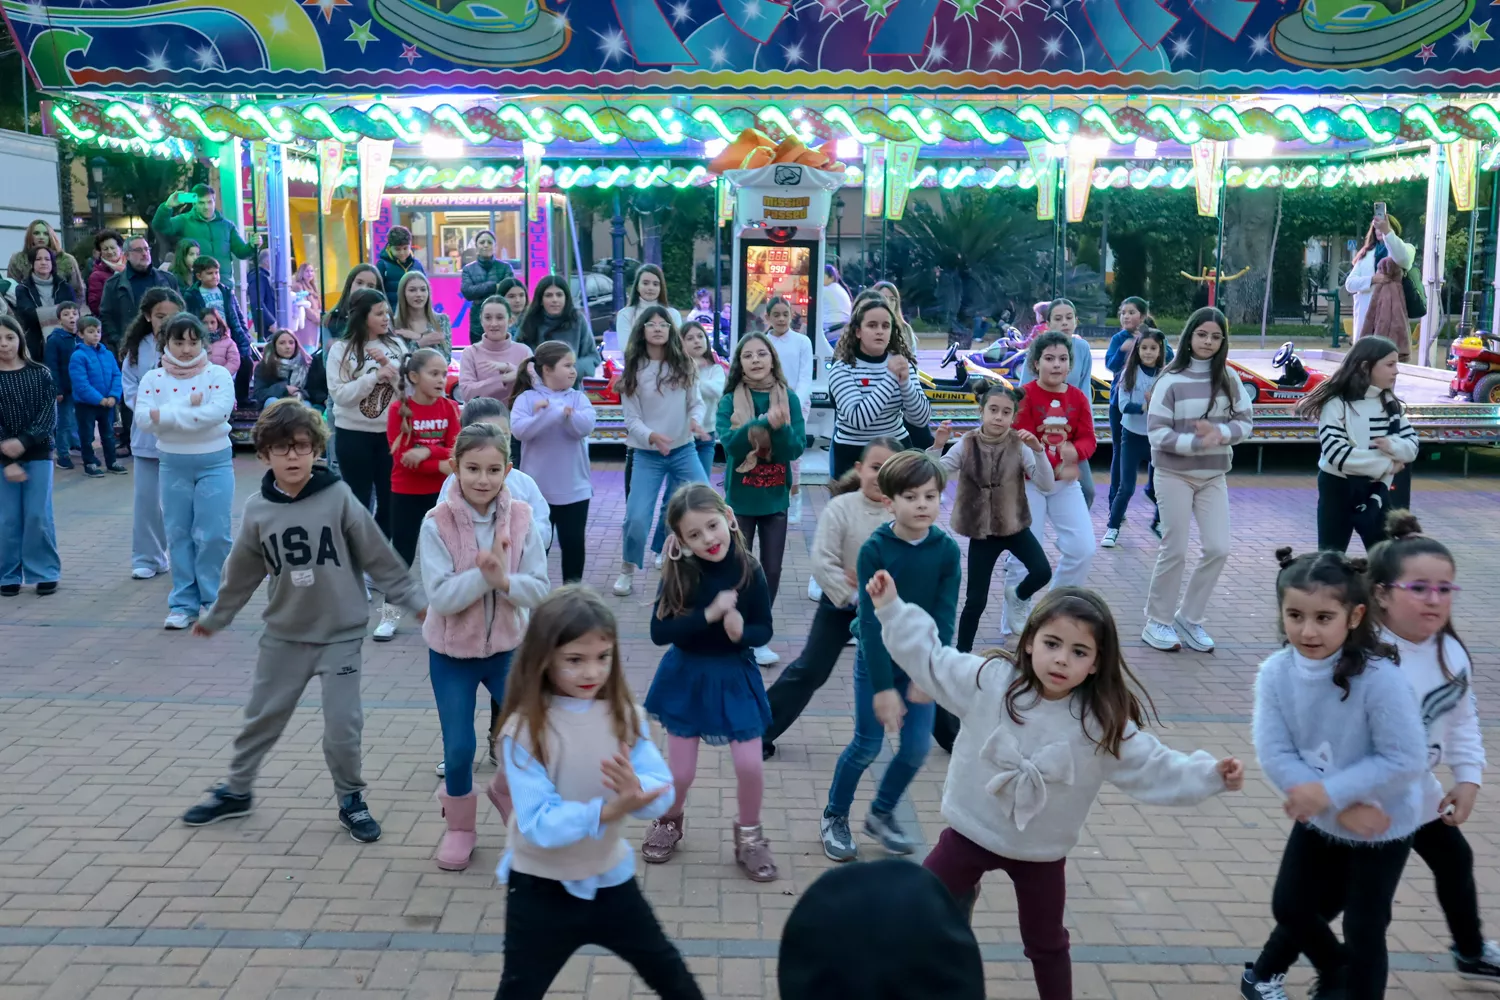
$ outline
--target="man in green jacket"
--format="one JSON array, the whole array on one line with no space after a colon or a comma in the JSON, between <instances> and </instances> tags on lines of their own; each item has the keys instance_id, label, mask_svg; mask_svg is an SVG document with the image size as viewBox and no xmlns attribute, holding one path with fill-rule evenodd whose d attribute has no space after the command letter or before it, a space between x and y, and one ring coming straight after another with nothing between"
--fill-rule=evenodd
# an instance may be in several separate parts
<instances>
[{"instance_id":1,"label":"man in green jacket","mask_svg":"<svg viewBox=\"0 0 1500 1000\"><path fill-rule=\"evenodd\" d=\"M253 259L260 244L258 234L253 243L247 243L234 225L217 210L217 194L207 184L198 184L189 192L178 192L160 205L153 218L151 227L159 239L165 240L170 248L183 238L191 238L199 243L201 254L212 257L226 265L234 258L245 260ZM185 203L192 199L193 209L173 216L172 207L180 202ZM232 289L236 288L234 268L225 267L224 280Z\"/></svg>"}]
</instances>

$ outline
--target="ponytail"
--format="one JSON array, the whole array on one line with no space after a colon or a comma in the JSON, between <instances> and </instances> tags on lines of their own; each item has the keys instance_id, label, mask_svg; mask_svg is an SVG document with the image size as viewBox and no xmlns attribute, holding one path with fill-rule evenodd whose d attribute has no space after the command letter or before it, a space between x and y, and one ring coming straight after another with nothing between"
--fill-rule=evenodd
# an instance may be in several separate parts
<instances>
[{"instance_id":1,"label":"ponytail","mask_svg":"<svg viewBox=\"0 0 1500 1000\"><path fill-rule=\"evenodd\" d=\"M390 446L391 456L396 456L409 445L414 431L413 424L413 412L411 408L412 378L428 362L434 359L445 360L443 354L435 348L423 348L409 354L404 358L401 368L401 385L399 393L398 413L400 417L400 432Z\"/></svg>"},{"instance_id":2,"label":"ponytail","mask_svg":"<svg viewBox=\"0 0 1500 1000\"><path fill-rule=\"evenodd\" d=\"M514 397L518 397L521 393L532 390L537 382L541 382L541 374L534 354L524 359L518 368L514 384Z\"/></svg>"},{"instance_id":3,"label":"ponytail","mask_svg":"<svg viewBox=\"0 0 1500 1000\"><path fill-rule=\"evenodd\" d=\"M519 396L522 392L534 389L542 380L543 373L556 365L574 353L571 347L561 341L549 340L538 345L534 353L523 361L519 368L514 385L513 398Z\"/></svg>"}]
</instances>

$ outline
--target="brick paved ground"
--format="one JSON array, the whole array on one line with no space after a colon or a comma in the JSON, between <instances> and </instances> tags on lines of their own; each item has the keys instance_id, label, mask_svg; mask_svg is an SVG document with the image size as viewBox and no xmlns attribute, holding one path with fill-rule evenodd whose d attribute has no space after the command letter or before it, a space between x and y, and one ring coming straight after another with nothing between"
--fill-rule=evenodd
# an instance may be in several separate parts
<instances>
[{"instance_id":1,"label":"brick paved ground","mask_svg":"<svg viewBox=\"0 0 1500 1000\"><path fill-rule=\"evenodd\" d=\"M474 865L464 874L439 873L430 858L441 828L432 800L440 741L419 634L409 630L387 645L366 644L366 780L386 836L374 846L354 845L338 826L320 750L315 690L265 767L256 814L242 822L188 831L177 818L224 769L254 655L260 601L212 643L160 631L168 583L128 579L129 480L85 481L75 472L59 479L56 506L66 568L61 592L44 602L29 591L0 610L0 1000L171 1000L489 998L498 979L505 904L492 873L504 836L486 804ZM1069 912L1079 997L1214 999L1236 996L1230 982L1268 930L1268 899L1287 823L1253 763L1246 792L1193 809L1145 809L1107 790L1069 867ZM760 887L736 874L726 827L734 805L732 768L722 751L705 751L681 857L643 872L648 895L711 997L774 997L776 940L797 895L828 865L817 844L817 822L836 755L852 732L847 660L767 767L766 823L785 877ZM1247 727L1254 667L1274 646L1271 551L1278 543L1311 544L1313 494L1306 476L1234 477L1235 556L1211 607L1218 655L1158 654L1131 643L1131 659L1156 698L1171 743L1251 757ZM1483 608L1500 581L1495 480L1419 479L1418 506L1431 533L1466 543L1459 618L1480 666L1480 698L1493 707L1495 690L1482 675L1497 651ZM1415 862L1397 897L1391 997L1481 996L1446 970L1446 933L1425 872ZM1034 997L1008 884L989 882L975 916L993 997ZM1154 548L1139 515L1118 550L1097 554L1092 581L1110 598L1127 631L1137 630ZM791 660L814 608L804 597L813 517L791 534L775 646ZM588 580L603 589L612 578L623 502L618 464L601 465ZM556 995L592 1000L647 995L614 957L579 955L556 985ZM643 600L618 600L629 679L643 693L659 655L648 641ZM946 756L936 749L902 808L928 844L936 838ZM1469 826L1487 902L1500 890L1497 816L1486 795ZM242 495L259 479L253 459L239 461ZM988 614L979 641L994 637L997 615ZM871 793L868 779L854 813L859 819ZM1492 753L1500 756L1496 728L1485 727Z\"/></svg>"}]
</instances>

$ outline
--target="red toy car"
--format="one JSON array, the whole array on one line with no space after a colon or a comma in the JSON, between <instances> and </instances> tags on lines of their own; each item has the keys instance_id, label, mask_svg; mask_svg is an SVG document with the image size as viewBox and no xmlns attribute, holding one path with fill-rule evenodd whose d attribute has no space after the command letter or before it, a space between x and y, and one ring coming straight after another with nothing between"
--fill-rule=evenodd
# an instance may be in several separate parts
<instances>
[{"instance_id":1,"label":"red toy car","mask_svg":"<svg viewBox=\"0 0 1500 1000\"><path fill-rule=\"evenodd\" d=\"M1328 376L1324 373L1307 369L1295 352L1294 344L1286 341L1272 359L1272 366L1286 370L1280 378L1272 380L1231 359L1227 361L1227 367L1245 384L1254 405L1295 405Z\"/></svg>"},{"instance_id":2,"label":"red toy car","mask_svg":"<svg viewBox=\"0 0 1500 1000\"><path fill-rule=\"evenodd\" d=\"M1455 377L1450 381L1449 394L1453 396L1465 396L1475 403L1500 404L1500 339L1482 332L1478 335L1455 341L1451 348L1447 366L1455 371Z\"/></svg>"}]
</instances>

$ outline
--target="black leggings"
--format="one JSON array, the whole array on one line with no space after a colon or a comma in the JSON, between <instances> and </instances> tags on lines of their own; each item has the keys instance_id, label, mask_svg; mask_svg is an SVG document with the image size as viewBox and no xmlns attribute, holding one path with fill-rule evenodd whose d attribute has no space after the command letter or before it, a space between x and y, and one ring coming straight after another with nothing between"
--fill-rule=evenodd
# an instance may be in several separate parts
<instances>
[{"instance_id":1,"label":"black leggings","mask_svg":"<svg viewBox=\"0 0 1500 1000\"><path fill-rule=\"evenodd\" d=\"M1028 528L1011 535L970 539L968 549L968 568L965 601L959 621L955 644L955 648L961 652L971 652L981 615L986 607L994 569L1001 555L1009 550L1027 569L1027 575L1017 587L1017 596L1022 600L1028 600L1051 580L1052 572L1044 551L1035 534Z\"/></svg>"},{"instance_id":2,"label":"black leggings","mask_svg":"<svg viewBox=\"0 0 1500 1000\"><path fill-rule=\"evenodd\" d=\"M410 568L415 561L419 537L425 515L436 505L440 494L414 494L392 493L390 497L391 523L391 540L394 548Z\"/></svg>"},{"instance_id":3,"label":"black leggings","mask_svg":"<svg viewBox=\"0 0 1500 1000\"><path fill-rule=\"evenodd\" d=\"M392 539L391 481L392 459L387 438L383 433L360 431L337 427L335 431L335 442L338 456L340 476L349 487L359 502L372 512L378 526L387 539Z\"/></svg>"},{"instance_id":4,"label":"black leggings","mask_svg":"<svg viewBox=\"0 0 1500 1000\"><path fill-rule=\"evenodd\" d=\"M1319 550L1347 551L1353 535L1357 530L1367 551L1385 537L1383 512L1378 520L1366 518L1356 522L1353 506L1357 501L1348 479L1320 470L1318 474L1317 529ZM1360 480L1361 484L1367 489L1368 480Z\"/></svg>"},{"instance_id":5,"label":"black leggings","mask_svg":"<svg viewBox=\"0 0 1500 1000\"><path fill-rule=\"evenodd\" d=\"M590 499L586 499L568 504L550 506L550 519L555 529L557 542L561 552L561 565L564 584L575 583L582 581L586 559L586 546L585 535Z\"/></svg>"},{"instance_id":6,"label":"black leggings","mask_svg":"<svg viewBox=\"0 0 1500 1000\"><path fill-rule=\"evenodd\" d=\"M1451 826L1441 820L1435 820L1420 828L1412 838L1412 849L1427 865L1433 876L1438 900L1453 938L1454 948L1462 958L1479 958L1483 952L1484 942L1473 865L1473 852L1459 827ZM1270 936L1255 967L1258 979L1286 973L1298 956L1300 949L1292 931L1278 923ZM1333 891L1326 899L1321 915L1327 922L1336 917L1343 905L1342 891Z\"/></svg>"},{"instance_id":7,"label":"black leggings","mask_svg":"<svg viewBox=\"0 0 1500 1000\"><path fill-rule=\"evenodd\" d=\"M665 1000L703 1000L702 994L679 952L669 941L634 877L619 885L599 889L591 901L569 895L561 882L512 871L508 881L503 973L495 1000L544 1000L556 976L579 948L592 944L608 949L632 966L648 988Z\"/></svg>"},{"instance_id":8,"label":"black leggings","mask_svg":"<svg viewBox=\"0 0 1500 1000\"><path fill-rule=\"evenodd\" d=\"M808 704L813 694L825 684L848 642L856 611L851 608L837 608L825 598L820 599L804 646L797 659L784 670L767 692L773 719L761 737L764 747L770 747L798 717Z\"/></svg>"},{"instance_id":9,"label":"black leggings","mask_svg":"<svg viewBox=\"0 0 1500 1000\"><path fill-rule=\"evenodd\" d=\"M1253 969L1258 979L1285 972L1301 951L1323 976L1336 975L1341 968L1347 971L1347 1000L1382 1000L1388 975L1387 934L1392 912L1392 902L1413 844L1412 838L1373 844L1336 842L1306 824L1297 823L1289 836L1273 891L1272 908L1277 925ZM1342 910L1345 943L1340 944L1329 923Z\"/></svg>"},{"instance_id":10,"label":"black leggings","mask_svg":"<svg viewBox=\"0 0 1500 1000\"><path fill-rule=\"evenodd\" d=\"M753 549L757 532L760 536L760 547L759 558L767 583L770 601L774 604L777 594L782 570L787 531L787 513L783 511L774 514L756 515L736 514L736 520L744 537L747 554Z\"/></svg>"},{"instance_id":11,"label":"black leggings","mask_svg":"<svg viewBox=\"0 0 1500 1000\"><path fill-rule=\"evenodd\" d=\"M851 468L859 459L866 446L864 443L847 444L834 441L831 445L832 453L832 478L836 480ZM913 447L911 439L903 436L896 439L902 443L903 450Z\"/></svg>"}]
</instances>

